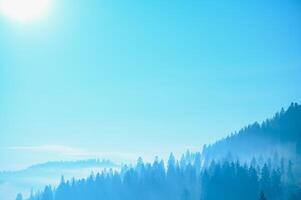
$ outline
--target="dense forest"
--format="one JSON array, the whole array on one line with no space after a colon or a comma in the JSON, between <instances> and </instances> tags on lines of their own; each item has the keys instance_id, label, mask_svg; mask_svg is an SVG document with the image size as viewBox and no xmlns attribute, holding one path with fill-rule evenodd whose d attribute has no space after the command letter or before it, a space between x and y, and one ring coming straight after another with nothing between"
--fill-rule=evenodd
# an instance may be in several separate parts
<instances>
[{"instance_id":1,"label":"dense forest","mask_svg":"<svg viewBox=\"0 0 301 200\"><path fill-rule=\"evenodd\" d=\"M65 180L63 176L58 187L46 186L44 190L39 192L33 191L28 200L142 200L249 200L301 200L300 176L300 168L301 106L293 103L286 111L282 110L271 119L265 121L261 124L257 123L246 127L234 134L209 146L205 146L202 152L191 153L187 151L178 161L172 153L166 163L158 158L152 163L144 163L141 157L134 166L123 166L120 171L108 170L101 173L92 174L85 179L75 180ZM20 193L16 200L24 199Z\"/></svg>"},{"instance_id":2,"label":"dense forest","mask_svg":"<svg viewBox=\"0 0 301 200\"><path fill-rule=\"evenodd\" d=\"M226 138L218 141L211 145L205 146L203 150L203 155L209 160L214 159L225 158L229 153L236 158L250 160L255 156L270 156L275 153L286 158L295 159L300 157L301 153L301 106L296 103L292 103L286 111L282 108L280 112L276 113L274 117L266 120L260 124L256 122L244 128L237 132L232 134Z\"/></svg>"},{"instance_id":3,"label":"dense forest","mask_svg":"<svg viewBox=\"0 0 301 200\"><path fill-rule=\"evenodd\" d=\"M37 193L31 195L30 200L96 200L100 199L111 200L127 199L132 200L144 199L147 200L158 200L162 199L187 200L201 199L208 200L229 199L240 200L238 199L250 200L259 199L261 192L266 199L280 200L284 199L295 200L300 200L300 191L296 184L296 179L292 171L293 163L290 161L281 167L271 166L266 163L261 167L259 165L251 166L237 162L231 162L225 161L221 163L212 161L208 168L201 168L201 157L200 153L192 154L188 152L183 156L181 160L177 161L173 155L170 156L166 168L163 160L156 159L152 164L148 163L144 164L141 158L137 161L136 167L130 167L124 166L120 172L115 172L111 170L96 174L92 174L87 179L66 181L63 177L58 187L54 188L50 186L45 187L44 191ZM23 199L18 195L17 200Z\"/></svg>"}]
</instances>

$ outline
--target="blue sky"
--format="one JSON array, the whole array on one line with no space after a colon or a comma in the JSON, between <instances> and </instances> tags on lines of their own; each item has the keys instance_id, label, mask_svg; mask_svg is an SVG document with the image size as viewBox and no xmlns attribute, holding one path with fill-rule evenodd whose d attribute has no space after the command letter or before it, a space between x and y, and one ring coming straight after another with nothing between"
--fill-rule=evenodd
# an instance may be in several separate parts
<instances>
[{"instance_id":1,"label":"blue sky","mask_svg":"<svg viewBox=\"0 0 301 200\"><path fill-rule=\"evenodd\" d=\"M57 159L79 159L89 157L104 156L126 161L141 156L151 158L155 155L165 156L170 152L184 152L187 148L198 149L205 143L210 143L250 123L270 117L282 107L287 107L292 101L301 103L300 79L301 69L301 2L296 0L280 1L259 0L251 1L194 0L189 1L177 0L163 0L143 1L133 0L93 1L51 0L51 8L43 20L34 23L22 24L16 23L0 14L0 169L19 168L33 163Z\"/></svg>"}]
</instances>

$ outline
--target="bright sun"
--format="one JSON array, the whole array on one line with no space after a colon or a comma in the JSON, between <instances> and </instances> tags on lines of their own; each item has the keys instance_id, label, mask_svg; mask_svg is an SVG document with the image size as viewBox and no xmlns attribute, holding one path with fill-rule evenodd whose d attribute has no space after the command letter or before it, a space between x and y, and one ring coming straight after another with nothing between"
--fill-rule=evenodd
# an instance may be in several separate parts
<instances>
[{"instance_id":1,"label":"bright sun","mask_svg":"<svg viewBox=\"0 0 301 200\"><path fill-rule=\"evenodd\" d=\"M26 22L33 21L40 19L47 11L49 7L49 1L51 0L0 0L0 11L3 15L12 19L13 20L24 23Z\"/></svg>"}]
</instances>

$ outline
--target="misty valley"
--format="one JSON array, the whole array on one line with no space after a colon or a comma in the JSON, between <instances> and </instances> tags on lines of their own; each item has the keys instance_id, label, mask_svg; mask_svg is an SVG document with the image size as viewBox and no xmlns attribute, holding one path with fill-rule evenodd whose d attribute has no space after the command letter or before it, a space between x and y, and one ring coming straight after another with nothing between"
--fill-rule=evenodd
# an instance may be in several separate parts
<instances>
[{"instance_id":1,"label":"misty valley","mask_svg":"<svg viewBox=\"0 0 301 200\"><path fill-rule=\"evenodd\" d=\"M26 199L33 200L169 200L301 200L301 106L293 102L287 110L282 109L271 118L261 123L253 123L232 134L209 145L204 145L201 152L185 152L177 159L172 152L167 160L156 157L152 163L144 162L142 157L137 158L136 164L116 164L108 160L94 160L50 162L33 166L22 171L0 172L0 189L9 184L16 189L10 194L1 194L3 199L13 195L16 200Z\"/></svg>"}]
</instances>

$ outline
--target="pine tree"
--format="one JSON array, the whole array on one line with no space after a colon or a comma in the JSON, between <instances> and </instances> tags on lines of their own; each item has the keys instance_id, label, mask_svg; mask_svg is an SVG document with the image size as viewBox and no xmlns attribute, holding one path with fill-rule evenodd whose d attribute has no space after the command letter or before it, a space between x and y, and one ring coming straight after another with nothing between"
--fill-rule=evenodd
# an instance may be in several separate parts
<instances>
[{"instance_id":1,"label":"pine tree","mask_svg":"<svg viewBox=\"0 0 301 200\"><path fill-rule=\"evenodd\" d=\"M263 191L265 191L267 196L269 197L271 193L271 180L270 171L267 165L265 163L261 171L261 173L260 186Z\"/></svg>"},{"instance_id":2,"label":"pine tree","mask_svg":"<svg viewBox=\"0 0 301 200\"><path fill-rule=\"evenodd\" d=\"M261 191L259 200L267 200L265 196L263 191Z\"/></svg>"},{"instance_id":3,"label":"pine tree","mask_svg":"<svg viewBox=\"0 0 301 200\"><path fill-rule=\"evenodd\" d=\"M287 174L288 182L291 184L295 183L294 182L293 168L293 164L291 160L289 160L287 170Z\"/></svg>"}]
</instances>

